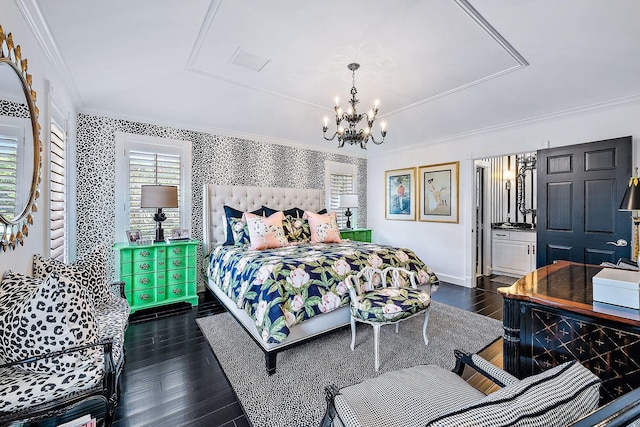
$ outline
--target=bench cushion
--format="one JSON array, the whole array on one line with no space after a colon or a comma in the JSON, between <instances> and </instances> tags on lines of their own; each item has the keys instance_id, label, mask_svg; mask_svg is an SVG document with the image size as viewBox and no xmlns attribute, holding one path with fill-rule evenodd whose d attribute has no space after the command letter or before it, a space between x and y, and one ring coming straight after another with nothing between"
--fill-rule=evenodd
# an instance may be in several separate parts
<instances>
[{"instance_id":1,"label":"bench cushion","mask_svg":"<svg viewBox=\"0 0 640 427\"><path fill-rule=\"evenodd\" d=\"M419 289L415 289L406 287L398 288L387 287L373 290L360 295L355 305L351 310L355 318L367 321L382 322L391 322L401 320L410 317L415 314L426 309L430 303L430 295L426 292Z\"/></svg>"},{"instance_id":2,"label":"bench cushion","mask_svg":"<svg viewBox=\"0 0 640 427\"><path fill-rule=\"evenodd\" d=\"M0 413L15 412L28 409L36 405L54 401L85 390L100 386L104 374L102 353L102 347L99 346L92 350L97 356L88 358L78 362L74 369L67 372L53 373L29 372L14 366L0 369Z\"/></svg>"},{"instance_id":3,"label":"bench cushion","mask_svg":"<svg viewBox=\"0 0 640 427\"><path fill-rule=\"evenodd\" d=\"M126 300L115 295L110 292L104 303L96 307L96 318L98 326L98 335L100 340L113 339L113 345L112 350L114 362L118 364L123 354L124 340L124 334L128 325L128 320L130 308Z\"/></svg>"}]
</instances>

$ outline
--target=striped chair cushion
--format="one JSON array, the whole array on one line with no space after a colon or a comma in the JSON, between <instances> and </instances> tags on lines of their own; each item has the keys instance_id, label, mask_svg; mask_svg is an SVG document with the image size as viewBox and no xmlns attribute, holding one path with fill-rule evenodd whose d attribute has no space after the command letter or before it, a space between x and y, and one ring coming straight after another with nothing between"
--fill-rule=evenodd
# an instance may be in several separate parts
<instances>
[{"instance_id":1,"label":"striped chair cushion","mask_svg":"<svg viewBox=\"0 0 640 427\"><path fill-rule=\"evenodd\" d=\"M501 389L477 402L434 419L426 426L439 427L478 426L539 426L544 427L565 426L595 409L599 401L600 379L576 361L571 361L534 376L529 377Z\"/></svg>"}]
</instances>

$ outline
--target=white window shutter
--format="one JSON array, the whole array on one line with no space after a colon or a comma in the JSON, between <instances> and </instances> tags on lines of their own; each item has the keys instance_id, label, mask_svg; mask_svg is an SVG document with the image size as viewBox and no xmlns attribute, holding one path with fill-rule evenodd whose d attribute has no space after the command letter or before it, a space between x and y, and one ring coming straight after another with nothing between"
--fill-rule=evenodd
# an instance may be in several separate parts
<instances>
[{"instance_id":1,"label":"white window shutter","mask_svg":"<svg viewBox=\"0 0 640 427\"><path fill-rule=\"evenodd\" d=\"M145 208L140 208L141 198L141 185L173 185L178 187L178 196L180 200L181 188L181 156L131 150L129 154L129 221L130 229L140 230L145 238L152 238L155 234L156 222L152 219L157 209ZM167 218L162 224L164 229L180 228L180 208L162 208Z\"/></svg>"},{"instance_id":2,"label":"white window shutter","mask_svg":"<svg viewBox=\"0 0 640 427\"><path fill-rule=\"evenodd\" d=\"M67 259L67 239L65 223L66 223L66 193L65 170L65 143L66 139L65 132L53 121L51 122L50 149L50 257L65 263Z\"/></svg>"},{"instance_id":3,"label":"white window shutter","mask_svg":"<svg viewBox=\"0 0 640 427\"><path fill-rule=\"evenodd\" d=\"M342 228L346 227L346 223L347 219L344 215L344 209L339 208L339 195L344 194L353 194L354 182L354 177L352 174L342 173L332 173L330 176L330 211L336 212L339 227Z\"/></svg>"}]
</instances>

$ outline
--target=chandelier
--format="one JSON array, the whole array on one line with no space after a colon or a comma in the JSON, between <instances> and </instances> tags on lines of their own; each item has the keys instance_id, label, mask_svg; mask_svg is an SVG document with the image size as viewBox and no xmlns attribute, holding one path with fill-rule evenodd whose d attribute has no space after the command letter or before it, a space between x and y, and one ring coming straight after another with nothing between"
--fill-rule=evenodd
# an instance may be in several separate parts
<instances>
[{"instance_id":1,"label":"chandelier","mask_svg":"<svg viewBox=\"0 0 640 427\"><path fill-rule=\"evenodd\" d=\"M367 113L358 114L356 110L356 104L360 102L356 97L357 91L355 84L355 72L361 66L357 63L350 63L347 68L352 71L352 77L353 81L351 91L351 98L349 101L350 107L344 113L339 105L339 97L335 98L336 104L334 108L335 112L336 130L331 138L327 138L327 133L329 121L328 117L324 118L323 135L325 140L331 141L338 137L338 148L342 148L346 142L351 145L360 144L361 149L366 149L366 145L371 137L372 142L378 145L383 143L386 135L386 126L385 122L381 122L381 131L382 139L377 141L372 134L372 127L378 112L378 101L375 101L374 108ZM355 128L362 119L366 119L367 126L358 130ZM348 124L347 129L340 125L344 120Z\"/></svg>"}]
</instances>

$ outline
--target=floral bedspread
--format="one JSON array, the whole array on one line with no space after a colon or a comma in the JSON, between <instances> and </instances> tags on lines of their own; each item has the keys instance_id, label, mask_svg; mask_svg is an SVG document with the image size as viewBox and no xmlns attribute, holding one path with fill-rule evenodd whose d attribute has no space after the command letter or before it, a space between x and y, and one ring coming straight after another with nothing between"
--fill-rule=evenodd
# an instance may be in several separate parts
<instances>
[{"instance_id":1,"label":"floral bedspread","mask_svg":"<svg viewBox=\"0 0 640 427\"><path fill-rule=\"evenodd\" d=\"M223 291L255 320L256 328L266 343L280 343L288 336L290 327L316 315L329 312L349 303L349 295L344 278L366 266L381 268L392 266L400 266L417 273L419 283L438 284L438 278L412 251L383 245L351 241L344 241L340 243L324 244L302 244L269 250L249 250L247 246L218 246L211 252L206 273L210 280Z\"/></svg>"}]
</instances>

